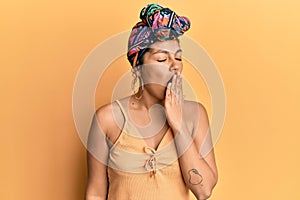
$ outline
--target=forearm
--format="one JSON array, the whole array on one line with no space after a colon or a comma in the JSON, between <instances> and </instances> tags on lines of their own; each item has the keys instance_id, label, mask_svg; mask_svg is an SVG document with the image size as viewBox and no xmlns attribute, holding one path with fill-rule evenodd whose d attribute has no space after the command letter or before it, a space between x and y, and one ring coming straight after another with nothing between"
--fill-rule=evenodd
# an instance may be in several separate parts
<instances>
[{"instance_id":1,"label":"forearm","mask_svg":"<svg viewBox=\"0 0 300 200\"><path fill-rule=\"evenodd\" d=\"M102 188L97 188L93 186L88 183L87 186L85 194L85 200L106 200L107 198L107 192L103 190L100 189Z\"/></svg>"},{"instance_id":2,"label":"forearm","mask_svg":"<svg viewBox=\"0 0 300 200\"><path fill-rule=\"evenodd\" d=\"M90 195L86 195L85 200L106 200L106 198L104 198L97 196Z\"/></svg>"},{"instance_id":3,"label":"forearm","mask_svg":"<svg viewBox=\"0 0 300 200\"><path fill-rule=\"evenodd\" d=\"M85 194L85 200L106 200L107 198L107 192L103 190L100 189L102 188L96 188L96 187L92 185L91 186L88 182Z\"/></svg>"},{"instance_id":4,"label":"forearm","mask_svg":"<svg viewBox=\"0 0 300 200\"><path fill-rule=\"evenodd\" d=\"M179 157L179 161L184 180L186 184L191 190L199 200L206 199L211 195L212 190L216 184L217 180L217 176L211 168L206 161L201 155L196 146L196 145L186 127L187 126L183 126L180 131L175 131L175 143Z\"/></svg>"}]
</instances>

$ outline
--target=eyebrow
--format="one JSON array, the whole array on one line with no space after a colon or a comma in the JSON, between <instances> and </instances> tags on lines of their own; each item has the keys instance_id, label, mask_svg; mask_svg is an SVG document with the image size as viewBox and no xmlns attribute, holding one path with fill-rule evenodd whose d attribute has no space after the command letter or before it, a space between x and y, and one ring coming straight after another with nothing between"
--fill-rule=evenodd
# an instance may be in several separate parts
<instances>
[{"instance_id":1,"label":"eyebrow","mask_svg":"<svg viewBox=\"0 0 300 200\"><path fill-rule=\"evenodd\" d=\"M167 54L171 52L168 51L166 50L162 50L160 49L151 54L153 55L159 53L163 53ZM178 49L175 53L176 54L183 51L181 50L183 49ZM154 50L156 50L154 48L150 48L152 52Z\"/></svg>"}]
</instances>

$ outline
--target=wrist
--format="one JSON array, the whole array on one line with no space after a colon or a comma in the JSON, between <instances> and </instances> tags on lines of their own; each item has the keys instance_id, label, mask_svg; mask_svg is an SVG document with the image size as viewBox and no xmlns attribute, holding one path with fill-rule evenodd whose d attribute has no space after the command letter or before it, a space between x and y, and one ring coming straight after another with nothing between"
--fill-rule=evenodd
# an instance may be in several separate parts
<instances>
[{"instance_id":1,"label":"wrist","mask_svg":"<svg viewBox=\"0 0 300 200\"><path fill-rule=\"evenodd\" d=\"M170 125L170 127L172 130L174 136L174 138L177 134L182 133L180 134L185 133L187 132L187 128L186 124L184 120L183 120L179 123L175 123L172 125Z\"/></svg>"},{"instance_id":2,"label":"wrist","mask_svg":"<svg viewBox=\"0 0 300 200\"><path fill-rule=\"evenodd\" d=\"M187 126L181 126L181 128L179 129L175 129L176 132L172 133L174 134L174 141L177 149L177 153L179 157L180 156L184 154L184 152L186 152L193 142L193 139L191 135L186 127Z\"/></svg>"}]
</instances>

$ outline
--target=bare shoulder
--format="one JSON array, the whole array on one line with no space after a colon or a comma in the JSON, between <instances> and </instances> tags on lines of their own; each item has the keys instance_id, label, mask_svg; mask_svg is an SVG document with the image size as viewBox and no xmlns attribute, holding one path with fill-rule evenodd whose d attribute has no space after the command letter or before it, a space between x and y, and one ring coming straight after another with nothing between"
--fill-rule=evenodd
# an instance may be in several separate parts
<instances>
[{"instance_id":1,"label":"bare shoulder","mask_svg":"<svg viewBox=\"0 0 300 200\"><path fill-rule=\"evenodd\" d=\"M108 103L110 104L106 104L100 107L96 110L96 116L99 123L103 131L104 130L106 132L111 124L113 123L112 118L113 120L112 109L112 103Z\"/></svg>"},{"instance_id":2,"label":"bare shoulder","mask_svg":"<svg viewBox=\"0 0 300 200\"><path fill-rule=\"evenodd\" d=\"M199 132L201 132L200 135L205 135L207 130L209 127L209 122L207 112L205 107L202 103L194 101L185 100L184 103L183 110L183 114L187 125L191 131L193 136L198 135L199 135Z\"/></svg>"},{"instance_id":3,"label":"bare shoulder","mask_svg":"<svg viewBox=\"0 0 300 200\"><path fill-rule=\"evenodd\" d=\"M108 138L113 138L117 137L116 134L120 132L120 128L124 122L124 119L121 111L119 107L116 102L112 102L99 107L96 111L96 116L100 126L105 133Z\"/></svg>"},{"instance_id":4,"label":"bare shoulder","mask_svg":"<svg viewBox=\"0 0 300 200\"><path fill-rule=\"evenodd\" d=\"M207 117L207 112L205 107L202 103L194 101L186 100L185 99L183 107L184 111L183 111L187 117L189 117L193 118L201 116L202 117Z\"/></svg>"}]
</instances>

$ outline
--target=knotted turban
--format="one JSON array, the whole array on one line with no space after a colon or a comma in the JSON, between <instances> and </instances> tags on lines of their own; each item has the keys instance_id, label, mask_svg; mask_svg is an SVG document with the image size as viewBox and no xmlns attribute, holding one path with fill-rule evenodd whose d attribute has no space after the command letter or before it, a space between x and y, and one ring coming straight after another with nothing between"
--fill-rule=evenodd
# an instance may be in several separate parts
<instances>
[{"instance_id":1,"label":"knotted turban","mask_svg":"<svg viewBox=\"0 0 300 200\"><path fill-rule=\"evenodd\" d=\"M129 39L128 44L128 48L127 57L131 65L134 66L137 59L141 57L145 49L155 42L159 41L163 41L175 39L184 34L190 27L190 23L189 19L183 16L179 16L173 11L169 9L156 4L148 4L141 10L140 15L141 20L133 27Z\"/></svg>"}]
</instances>

